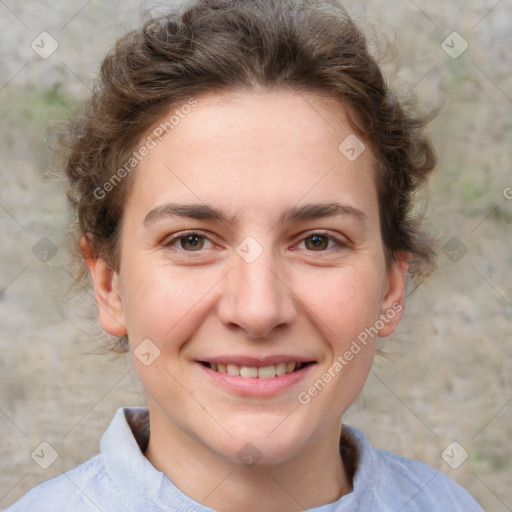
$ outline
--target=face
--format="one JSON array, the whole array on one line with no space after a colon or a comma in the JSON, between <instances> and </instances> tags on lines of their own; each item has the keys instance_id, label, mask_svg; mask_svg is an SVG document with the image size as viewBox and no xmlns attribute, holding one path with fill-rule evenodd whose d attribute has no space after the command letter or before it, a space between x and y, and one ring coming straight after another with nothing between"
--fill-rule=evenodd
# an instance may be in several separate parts
<instances>
[{"instance_id":1,"label":"face","mask_svg":"<svg viewBox=\"0 0 512 512\"><path fill-rule=\"evenodd\" d=\"M152 430L166 432L199 449L235 462L247 441L256 446L263 462L276 463L290 459L339 430L340 418L362 388L374 358L376 335L388 336L399 322L406 266L399 262L387 268L381 239L373 157L369 147L352 162L337 148L352 132L341 105L305 93L260 91L197 97L198 104L140 163L123 213L119 272L111 271L102 260L89 260L103 328L116 336L128 333L131 349L135 351L134 364L149 397Z\"/></svg>"}]
</instances>

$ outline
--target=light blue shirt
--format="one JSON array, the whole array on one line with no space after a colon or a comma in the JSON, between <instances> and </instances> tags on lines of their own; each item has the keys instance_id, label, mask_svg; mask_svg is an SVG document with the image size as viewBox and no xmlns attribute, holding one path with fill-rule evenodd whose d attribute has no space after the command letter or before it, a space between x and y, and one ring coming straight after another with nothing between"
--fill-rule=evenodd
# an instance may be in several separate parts
<instances>
[{"instance_id":1,"label":"light blue shirt","mask_svg":"<svg viewBox=\"0 0 512 512\"><path fill-rule=\"evenodd\" d=\"M147 414L147 409L119 409L101 441L99 454L73 469L34 488L9 508L5 512L157 512L213 512L210 508L205 507L180 491L164 474L153 467L143 454L135 438L133 429L138 427L129 424L127 417ZM417 512L421 511L484 512L481 508L465 490L442 473L420 462L404 458L383 450L373 448L367 438L361 431L344 425L344 430L348 431L360 455L353 482L353 491L334 502L310 510L310 512ZM136 432L137 438L144 436L143 432Z\"/></svg>"}]
</instances>

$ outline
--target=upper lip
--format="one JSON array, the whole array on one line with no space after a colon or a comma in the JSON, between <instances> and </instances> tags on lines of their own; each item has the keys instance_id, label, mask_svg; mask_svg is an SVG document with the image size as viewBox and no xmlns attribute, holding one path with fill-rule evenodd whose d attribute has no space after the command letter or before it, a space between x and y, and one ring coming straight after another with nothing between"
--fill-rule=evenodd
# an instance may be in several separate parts
<instances>
[{"instance_id":1,"label":"upper lip","mask_svg":"<svg viewBox=\"0 0 512 512\"><path fill-rule=\"evenodd\" d=\"M316 361L312 358L290 355L274 355L263 357L239 356L227 355L225 356L213 356L202 359L201 362L220 364L235 364L239 366L254 367L258 368L281 363L295 362L298 363L311 363Z\"/></svg>"}]
</instances>

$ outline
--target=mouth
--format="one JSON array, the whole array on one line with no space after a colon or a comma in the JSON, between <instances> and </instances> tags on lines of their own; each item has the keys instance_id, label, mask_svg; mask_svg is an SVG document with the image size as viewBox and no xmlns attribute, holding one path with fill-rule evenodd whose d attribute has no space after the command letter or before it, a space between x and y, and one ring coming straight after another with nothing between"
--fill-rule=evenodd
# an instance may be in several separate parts
<instances>
[{"instance_id":1,"label":"mouth","mask_svg":"<svg viewBox=\"0 0 512 512\"><path fill-rule=\"evenodd\" d=\"M248 379L273 379L283 377L288 374L295 373L315 363L313 361L307 362L281 362L274 364L265 363L265 366L251 366L225 362L217 362L199 361L202 365L216 372L236 377L240 377Z\"/></svg>"}]
</instances>

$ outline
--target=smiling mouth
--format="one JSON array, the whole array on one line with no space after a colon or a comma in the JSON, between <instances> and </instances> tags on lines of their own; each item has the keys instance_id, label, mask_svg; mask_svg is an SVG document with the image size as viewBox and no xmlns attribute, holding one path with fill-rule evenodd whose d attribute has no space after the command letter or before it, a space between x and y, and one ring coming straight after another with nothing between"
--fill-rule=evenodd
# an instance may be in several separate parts
<instances>
[{"instance_id":1,"label":"smiling mouth","mask_svg":"<svg viewBox=\"0 0 512 512\"><path fill-rule=\"evenodd\" d=\"M240 366L236 364L228 363L211 363L202 361L201 364L214 371L232 376L237 376L245 378L249 378L270 379L282 376L296 372L313 363L311 362L291 362L266 365L262 367L246 366Z\"/></svg>"}]
</instances>

